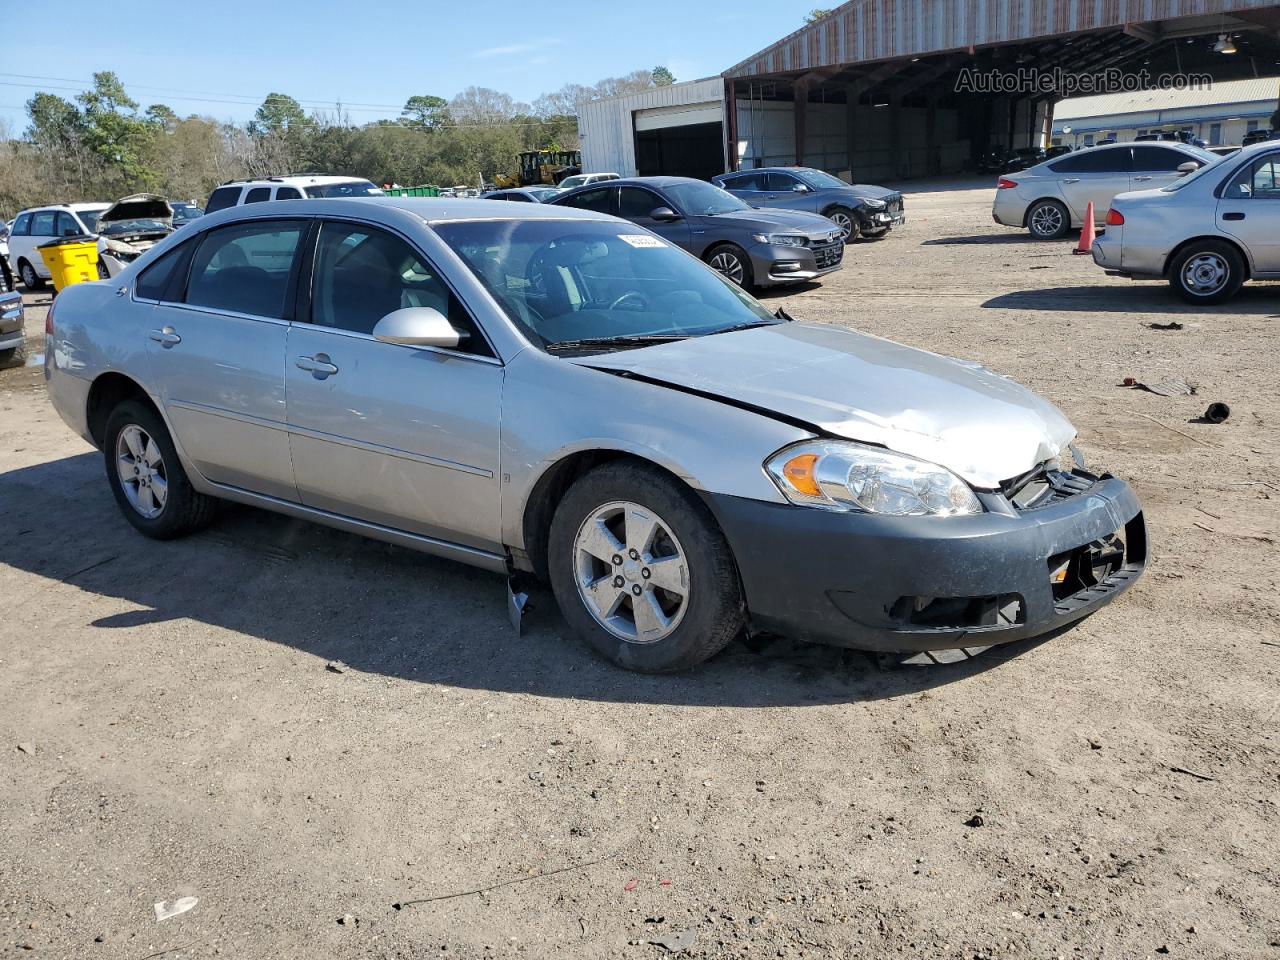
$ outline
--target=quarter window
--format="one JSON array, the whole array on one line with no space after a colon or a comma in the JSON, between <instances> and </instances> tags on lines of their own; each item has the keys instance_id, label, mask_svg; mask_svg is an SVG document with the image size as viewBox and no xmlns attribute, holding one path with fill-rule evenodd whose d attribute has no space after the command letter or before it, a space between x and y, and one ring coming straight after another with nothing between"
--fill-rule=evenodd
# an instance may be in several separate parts
<instances>
[{"instance_id":1,"label":"quarter window","mask_svg":"<svg viewBox=\"0 0 1280 960\"><path fill-rule=\"evenodd\" d=\"M388 314L406 307L428 307L439 311L457 329L466 334L459 347L468 352L491 355L479 329L435 269L405 241L386 232L360 225L326 221L320 229L313 270L311 320L314 324L370 335L378 322Z\"/></svg>"},{"instance_id":2,"label":"quarter window","mask_svg":"<svg viewBox=\"0 0 1280 960\"><path fill-rule=\"evenodd\" d=\"M32 215L28 213L24 213L17 218L12 227L11 232L11 236L28 236Z\"/></svg>"},{"instance_id":3,"label":"quarter window","mask_svg":"<svg viewBox=\"0 0 1280 960\"><path fill-rule=\"evenodd\" d=\"M184 244L164 254L155 262L142 271L135 285L135 296L140 299L156 301L174 299L179 291L171 288L188 263L193 243Z\"/></svg>"},{"instance_id":4,"label":"quarter window","mask_svg":"<svg viewBox=\"0 0 1280 960\"><path fill-rule=\"evenodd\" d=\"M238 186L216 188L210 196L206 205L205 212L211 213L234 206L238 201L242 188Z\"/></svg>"},{"instance_id":5,"label":"quarter window","mask_svg":"<svg viewBox=\"0 0 1280 960\"><path fill-rule=\"evenodd\" d=\"M194 257L186 300L188 304L277 319L283 318L288 296L290 273L303 227L297 222L268 221L234 225L211 231L206 235Z\"/></svg>"},{"instance_id":6,"label":"quarter window","mask_svg":"<svg viewBox=\"0 0 1280 960\"><path fill-rule=\"evenodd\" d=\"M257 187L249 190L244 199L244 204L263 202L270 199L271 192L271 188L267 187Z\"/></svg>"}]
</instances>

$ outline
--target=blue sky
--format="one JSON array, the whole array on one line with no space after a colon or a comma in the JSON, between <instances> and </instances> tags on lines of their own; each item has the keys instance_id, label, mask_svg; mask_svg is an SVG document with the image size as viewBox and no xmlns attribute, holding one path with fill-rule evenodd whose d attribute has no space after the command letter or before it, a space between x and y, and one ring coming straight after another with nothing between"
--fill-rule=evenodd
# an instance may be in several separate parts
<instances>
[{"instance_id":1,"label":"blue sky","mask_svg":"<svg viewBox=\"0 0 1280 960\"><path fill-rule=\"evenodd\" d=\"M595 0L553 5L492 0L467 5L391 0L364 4L333 0L311 0L307 4L224 0L215 5L169 0L129 0L104 6L100 0L63 0L56 15L56 28L23 31L0 61L0 123L7 120L16 135L27 125L23 104L39 88L72 98L96 70L113 69L143 106L164 101L182 115L197 113L243 122L269 91L287 92L312 109L342 100L356 123L397 116L399 106L412 94L450 96L471 85L492 87L526 102L570 82L589 84L608 76L665 63L680 81L715 75L802 25L813 0L719 4L658 0L634 4Z\"/></svg>"}]
</instances>

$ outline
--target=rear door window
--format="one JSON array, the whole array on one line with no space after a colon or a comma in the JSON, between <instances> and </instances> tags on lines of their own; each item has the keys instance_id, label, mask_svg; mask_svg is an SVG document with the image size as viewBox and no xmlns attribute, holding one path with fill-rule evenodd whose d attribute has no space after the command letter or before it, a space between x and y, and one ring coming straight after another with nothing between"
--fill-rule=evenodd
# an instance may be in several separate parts
<instances>
[{"instance_id":1,"label":"rear door window","mask_svg":"<svg viewBox=\"0 0 1280 960\"><path fill-rule=\"evenodd\" d=\"M186 299L186 304L275 319L284 318L290 291L293 265L303 228L301 221L256 221L227 226L207 233L193 259Z\"/></svg>"},{"instance_id":2,"label":"rear door window","mask_svg":"<svg viewBox=\"0 0 1280 960\"><path fill-rule=\"evenodd\" d=\"M257 187L249 190L245 197L243 202L247 204L268 201L271 195L271 188L267 187Z\"/></svg>"},{"instance_id":3,"label":"rear door window","mask_svg":"<svg viewBox=\"0 0 1280 960\"><path fill-rule=\"evenodd\" d=\"M213 191L209 198L205 208L205 213L211 213L237 205L242 188L238 186L224 186Z\"/></svg>"}]
</instances>

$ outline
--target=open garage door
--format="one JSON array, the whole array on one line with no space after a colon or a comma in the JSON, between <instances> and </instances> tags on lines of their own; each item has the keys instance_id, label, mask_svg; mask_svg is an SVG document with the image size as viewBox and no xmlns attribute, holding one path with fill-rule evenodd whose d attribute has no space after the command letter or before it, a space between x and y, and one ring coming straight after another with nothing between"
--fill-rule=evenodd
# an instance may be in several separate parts
<instances>
[{"instance_id":1,"label":"open garage door","mask_svg":"<svg viewBox=\"0 0 1280 960\"><path fill-rule=\"evenodd\" d=\"M654 108L635 112L637 173L641 176L670 175L707 179L724 171L723 104L718 102Z\"/></svg>"}]
</instances>

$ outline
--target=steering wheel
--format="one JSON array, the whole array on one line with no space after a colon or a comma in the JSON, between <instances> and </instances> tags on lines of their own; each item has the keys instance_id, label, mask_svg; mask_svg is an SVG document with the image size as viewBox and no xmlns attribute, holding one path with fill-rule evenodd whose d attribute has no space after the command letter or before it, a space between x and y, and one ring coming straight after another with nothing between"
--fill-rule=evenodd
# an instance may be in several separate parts
<instances>
[{"instance_id":1,"label":"steering wheel","mask_svg":"<svg viewBox=\"0 0 1280 960\"><path fill-rule=\"evenodd\" d=\"M625 292L612 301L608 309L612 311L620 308L622 304L629 300L636 300L637 306L633 309L643 310L647 308L649 304L647 299L641 292L634 290L630 290Z\"/></svg>"}]
</instances>

